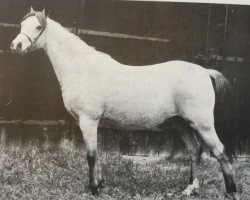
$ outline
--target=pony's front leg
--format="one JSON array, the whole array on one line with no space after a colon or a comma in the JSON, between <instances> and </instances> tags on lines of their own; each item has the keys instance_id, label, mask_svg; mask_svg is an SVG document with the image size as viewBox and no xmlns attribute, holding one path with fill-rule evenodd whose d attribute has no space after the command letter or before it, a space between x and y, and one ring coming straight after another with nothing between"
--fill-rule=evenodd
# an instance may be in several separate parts
<instances>
[{"instance_id":1,"label":"pony's front leg","mask_svg":"<svg viewBox=\"0 0 250 200\"><path fill-rule=\"evenodd\" d=\"M98 194L102 188L104 182L98 160L97 145L97 128L99 121L100 120L92 119L87 116L80 116L79 121L79 125L82 132L86 147L87 153L87 159L89 167L89 187L93 194Z\"/></svg>"}]
</instances>

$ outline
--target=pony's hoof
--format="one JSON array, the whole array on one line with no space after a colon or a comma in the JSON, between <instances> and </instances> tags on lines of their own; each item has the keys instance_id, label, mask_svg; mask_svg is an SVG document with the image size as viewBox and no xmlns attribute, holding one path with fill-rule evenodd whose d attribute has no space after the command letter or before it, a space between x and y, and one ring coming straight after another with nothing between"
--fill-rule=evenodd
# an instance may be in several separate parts
<instances>
[{"instance_id":1,"label":"pony's hoof","mask_svg":"<svg viewBox=\"0 0 250 200\"><path fill-rule=\"evenodd\" d=\"M229 199L236 200L236 199L235 195L237 191L236 184L232 181L231 180L231 184L227 184L226 187L226 196L225 194L226 199Z\"/></svg>"},{"instance_id":2,"label":"pony's hoof","mask_svg":"<svg viewBox=\"0 0 250 200\"><path fill-rule=\"evenodd\" d=\"M189 196L198 194L198 189L192 189L189 188L185 189L182 193L183 196Z\"/></svg>"},{"instance_id":3,"label":"pony's hoof","mask_svg":"<svg viewBox=\"0 0 250 200\"><path fill-rule=\"evenodd\" d=\"M228 200L237 200L236 196L235 198L235 193L231 192L233 193L226 193L225 198Z\"/></svg>"},{"instance_id":4,"label":"pony's hoof","mask_svg":"<svg viewBox=\"0 0 250 200\"><path fill-rule=\"evenodd\" d=\"M89 185L89 189L90 189L92 194L95 195L97 195L98 196L103 188L104 188L104 180L102 177L98 182L98 184L96 185Z\"/></svg>"},{"instance_id":5,"label":"pony's hoof","mask_svg":"<svg viewBox=\"0 0 250 200\"><path fill-rule=\"evenodd\" d=\"M96 186L89 186L90 192L91 190L92 195L99 196L101 189L100 189Z\"/></svg>"},{"instance_id":6,"label":"pony's hoof","mask_svg":"<svg viewBox=\"0 0 250 200\"><path fill-rule=\"evenodd\" d=\"M105 188L104 187L104 181L105 183L103 176L98 182L98 187L101 189Z\"/></svg>"},{"instance_id":7,"label":"pony's hoof","mask_svg":"<svg viewBox=\"0 0 250 200\"><path fill-rule=\"evenodd\" d=\"M91 190L92 195L99 196L100 193L102 188L98 186L89 186L90 192Z\"/></svg>"}]
</instances>

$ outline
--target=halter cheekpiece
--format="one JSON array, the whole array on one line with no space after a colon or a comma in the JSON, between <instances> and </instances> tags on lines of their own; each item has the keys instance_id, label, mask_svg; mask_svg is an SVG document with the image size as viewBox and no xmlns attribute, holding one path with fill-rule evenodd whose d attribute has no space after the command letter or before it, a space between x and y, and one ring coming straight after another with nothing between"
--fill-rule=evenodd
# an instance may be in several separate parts
<instances>
[{"instance_id":1,"label":"halter cheekpiece","mask_svg":"<svg viewBox=\"0 0 250 200\"><path fill-rule=\"evenodd\" d=\"M27 47L24 51L30 52L30 51L44 31L46 27L47 23L46 19L43 16L41 12L31 12L27 14L22 18L21 22L28 18L32 16L35 16L38 20L42 27L42 28L38 35L35 39L32 39L27 33L21 32L19 33L25 35L28 39L31 44L31 45Z\"/></svg>"}]
</instances>

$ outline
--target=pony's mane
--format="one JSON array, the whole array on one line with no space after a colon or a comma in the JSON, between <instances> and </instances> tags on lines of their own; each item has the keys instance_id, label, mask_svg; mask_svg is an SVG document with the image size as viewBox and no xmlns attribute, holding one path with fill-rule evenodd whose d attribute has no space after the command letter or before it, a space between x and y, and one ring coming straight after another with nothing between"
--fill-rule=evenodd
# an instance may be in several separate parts
<instances>
[{"instance_id":1,"label":"pony's mane","mask_svg":"<svg viewBox=\"0 0 250 200\"><path fill-rule=\"evenodd\" d=\"M86 53L96 53L100 55L105 55L109 57L111 57L110 56L104 53L97 50L96 49L95 47L91 46L90 46L83 40L78 36L71 32L66 28L64 27L59 23L49 18L46 20L51 20L57 26L61 29L60 31L65 33L67 37L71 38L72 40L70 44L75 50L76 48L78 52L79 51L82 49L86 56Z\"/></svg>"}]
</instances>

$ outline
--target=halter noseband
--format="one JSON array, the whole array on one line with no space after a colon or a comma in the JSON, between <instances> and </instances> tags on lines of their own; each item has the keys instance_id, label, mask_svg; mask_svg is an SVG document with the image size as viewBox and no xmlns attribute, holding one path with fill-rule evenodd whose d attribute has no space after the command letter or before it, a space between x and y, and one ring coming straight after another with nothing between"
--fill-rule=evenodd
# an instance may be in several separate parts
<instances>
[{"instance_id":1,"label":"halter noseband","mask_svg":"<svg viewBox=\"0 0 250 200\"><path fill-rule=\"evenodd\" d=\"M33 12L31 13L27 13L29 14L25 15L21 21L23 21L29 17L33 16L37 17L37 18L40 23L42 27L42 28L38 35L35 39L31 40L33 39L27 34L23 32L18 33L24 35L28 38L28 39L31 44L31 45L27 47L24 51L27 51L27 53L30 52L30 51L44 31L46 27L46 21L45 19L41 17L41 13L37 12Z\"/></svg>"}]
</instances>

